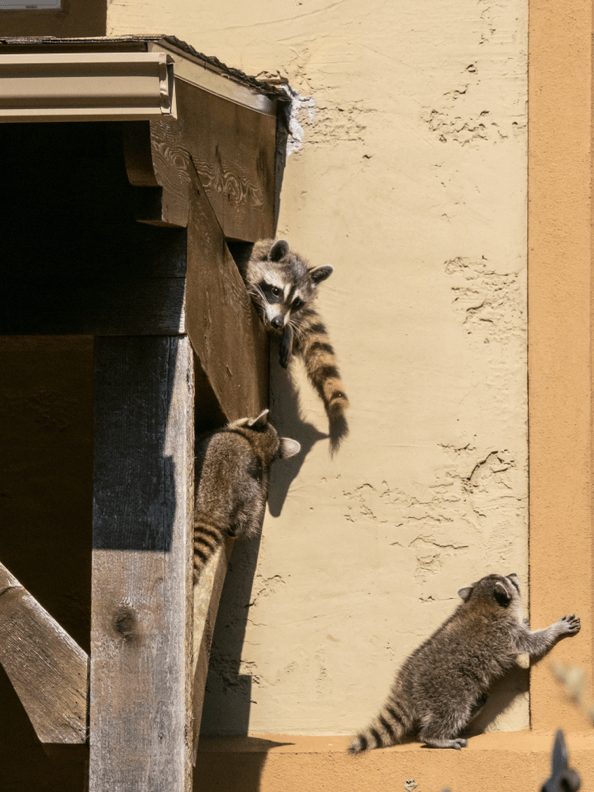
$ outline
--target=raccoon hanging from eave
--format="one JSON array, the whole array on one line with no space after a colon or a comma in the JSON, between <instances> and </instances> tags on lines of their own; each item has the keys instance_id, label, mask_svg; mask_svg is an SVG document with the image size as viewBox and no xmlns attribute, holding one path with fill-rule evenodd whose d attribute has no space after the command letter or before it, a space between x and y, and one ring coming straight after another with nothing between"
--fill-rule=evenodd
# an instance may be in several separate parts
<instances>
[{"instance_id":1,"label":"raccoon hanging from eave","mask_svg":"<svg viewBox=\"0 0 594 792\"><path fill-rule=\"evenodd\" d=\"M522 619L519 582L515 574L504 576L492 574L457 592L463 601L449 619L405 661L397 675L386 703L372 724L356 736L350 746L349 752L358 753L399 743L404 736L416 736L429 747L461 749L468 742L458 736L469 722L484 706L490 685L514 666L518 653L540 657L562 637L576 635L580 629L580 620L573 615L563 617L548 628L531 632L526 619Z\"/></svg>"},{"instance_id":2,"label":"raccoon hanging from eave","mask_svg":"<svg viewBox=\"0 0 594 792\"><path fill-rule=\"evenodd\" d=\"M292 352L302 357L309 379L323 401L330 425L330 434L335 448L348 431L348 427L343 413L349 404L339 372L334 351L329 339L327 329L312 304L316 297L318 286L332 274L334 268L328 264L311 268L298 254L291 251L286 240L267 240L256 241L248 262L241 269L249 293L268 332L280 336L280 366L287 368Z\"/></svg>"},{"instance_id":3,"label":"raccoon hanging from eave","mask_svg":"<svg viewBox=\"0 0 594 792\"><path fill-rule=\"evenodd\" d=\"M255 418L244 418L236 421L219 430L207 434L198 441L196 452L196 466L199 476L196 485L194 519L194 580L198 580L200 571L227 535L239 538L251 538L260 534L267 498L270 466L274 460L292 457L300 451L300 443L290 438L279 438L273 426L269 422L267 408Z\"/></svg>"}]
</instances>

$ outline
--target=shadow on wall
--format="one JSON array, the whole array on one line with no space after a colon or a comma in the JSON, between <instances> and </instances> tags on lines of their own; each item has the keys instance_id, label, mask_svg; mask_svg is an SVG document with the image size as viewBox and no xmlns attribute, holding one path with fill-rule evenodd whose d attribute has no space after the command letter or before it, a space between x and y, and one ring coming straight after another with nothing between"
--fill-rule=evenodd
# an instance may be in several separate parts
<instances>
[{"instance_id":1,"label":"shadow on wall","mask_svg":"<svg viewBox=\"0 0 594 792\"><path fill-rule=\"evenodd\" d=\"M236 541L227 572L218 610L213 639L207 679L200 732L201 735L221 735L228 736L247 735L253 682L252 676L240 673L242 649L246 631L252 587L256 569L260 540Z\"/></svg>"},{"instance_id":2,"label":"shadow on wall","mask_svg":"<svg viewBox=\"0 0 594 792\"><path fill-rule=\"evenodd\" d=\"M465 736L471 737L487 731L489 726L509 707L517 696L528 693L529 687L529 668L524 668L518 665L503 677L494 683L488 691L488 698L484 707L468 725L464 732Z\"/></svg>"},{"instance_id":3,"label":"shadow on wall","mask_svg":"<svg viewBox=\"0 0 594 792\"><path fill-rule=\"evenodd\" d=\"M296 439L301 445L301 450L297 455L272 467L268 506L271 514L275 517L280 515L291 483L297 476L306 457L314 445L321 440L328 439L329 435L319 431L316 427L302 419L298 392L290 374L278 365L278 340L271 337L270 359L271 421L280 435Z\"/></svg>"},{"instance_id":4,"label":"shadow on wall","mask_svg":"<svg viewBox=\"0 0 594 792\"><path fill-rule=\"evenodd\" d=\"M241 659L260 545L260 540L236 541L227 572L219 606L213 638L200 731L201 735L239 736L248 734L250 707L254 685L258 684L257 677L241 673ZM271 339L271 420L280 435L296 439L301 445L301 450L295 457L277 462L272 466L268 500L268 509L275 518L281 513L290 485L299 473L305 458L315 443L329 437L301 418L298 394L291 378L278 364L278 341Z\"/></svg>"},{"instance_id":5,"label":"shadow on wall","mask_svg":"<svg viewBox=\"0 0 594 792\"><path fill-rule=\"evenodd\" d=\"M224 764L220 760L220 753L229 750L224 741L209 741L208 738L201 743L194 772L194 780L193 789L197 792L259 792L262 770L266 761L268 751L276 747L293 743L280 742L254 737L241 740L241 748L234 742L233 751L226 753Z\"/></svg>"}]
</instances>

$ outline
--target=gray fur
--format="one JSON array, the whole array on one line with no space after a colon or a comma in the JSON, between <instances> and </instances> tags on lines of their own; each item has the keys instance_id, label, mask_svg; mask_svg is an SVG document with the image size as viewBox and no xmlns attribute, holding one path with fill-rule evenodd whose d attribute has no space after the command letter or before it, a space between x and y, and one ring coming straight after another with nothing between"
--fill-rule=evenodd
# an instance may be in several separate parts
<instances>
[{"instance_id":1,"label":"gray fur","mask_svg":"<svg viewBox=\"0 0 594 792\"><path fill-rule=\"evenodd\" d=\"M354 753L395 744L407 736L416 736L429 747L461 749L468 742L458 736L486 701L487 691L492 683L513 667L518 654L527 653L535 658L541 656L562 637L576 635L580 629L580 620L573 615L563 617L548 628L532 632L521 614L521 599L517 575L490 575L458 592L463 601L443 625L407 659L398 673L386 703L373 723L355 737L348 751Z\"/></svg>"},{"instance_id":2,"label":"gray fur","mask_svg":"<svg viewBox=\"0 0 594 792\"><path fill-rule=\"evenodd\" d=\"M279 438L275 429L268 421L268 409L255 418L243 418L204 436L198 444L196 457L197 481L195 499L194 526L194 556L195 578L198 578L200 570L227 535L243 538L252 538L260 533L267 497L270 466L275 459L287 459L300 451L300 443L288 438Z\"/></svg>"},{"instance_id":3,"label":"gray fur","mask_svg":"<svg viewBox=\"0 0 594 792\"><path fill-rule=\"evenodd\" d=\"M327 330L321 318L313 306L319 285L332 274L333 268L329 265L310 267L302 257L290 250L288 243L284 240L265 239L255 243L249 261L238 262L248 291L268 332L280 337L279 360L281 367L287 368L293 353L302 358L310 381L322 400L329 419L332 444L335 448L349 431L344 412L349 405L337 364L335 353L329 339Z\"/></svg>"}]
</instances>

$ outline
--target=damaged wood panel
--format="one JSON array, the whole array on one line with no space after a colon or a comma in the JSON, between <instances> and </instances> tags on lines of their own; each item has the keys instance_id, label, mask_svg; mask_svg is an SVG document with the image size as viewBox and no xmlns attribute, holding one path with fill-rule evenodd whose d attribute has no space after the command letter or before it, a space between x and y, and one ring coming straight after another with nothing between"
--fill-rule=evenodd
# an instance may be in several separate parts
<instances>
[{"instance_id":1,"label":"damaged wood panel","mask_svg":"<svg viewBox=\"0 0 594 792\"><path fill-rule=\"evenodd\" d=\"M242 279L225 242L224 236L196 173L190 173L192 184L188 237L188 259L186 305L186 321L187 331L202 368L206 374L214 393L228 421L251 415L256 415L268 405L268 337L249 297Z\"/></svg>"},{"instance_id":2,"label":"damaged wood panel","mask_svg":"<svg viewBox=\"0 0 594 792\"><path fill-rule=\"evenodd\" d=\"M191 784L191 692L192 528L194 477L194 394L193 355L188 338L141 337L137 338L98 338L95 345L95 470L93 527L90 734L90 792L165 789L172 792L188 792Z\"/></svg>"},{"instance_id":3,"label":"damaged wood panel","mask_svg":"<svg viewBox=\"0 0 594 792\"><path fill-rule=\"evenodd\" d=\"M4 566L0 563L0 660L39 738L42 743L84 743L86 739L87 709L88 657L80 647Z\"/></svg>"}]
</instances>

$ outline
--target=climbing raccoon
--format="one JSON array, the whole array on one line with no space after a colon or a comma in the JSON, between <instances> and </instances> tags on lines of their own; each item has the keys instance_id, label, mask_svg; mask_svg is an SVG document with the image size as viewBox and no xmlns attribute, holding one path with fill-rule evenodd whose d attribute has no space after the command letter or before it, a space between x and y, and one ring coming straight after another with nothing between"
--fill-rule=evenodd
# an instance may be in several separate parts
<instances>
[{"instance_id":1,"label":"climbing raccoon","mask_svg":"<svg viewBox=\"0 0 594 792\"><path fill-rule=\"evenodd\" d=\"M457 736L485 704L489 686L512 667L518 654L527 653L533 656L542 656L560 637L578 634L581 621L573 615L563 617L548 628L531 632L526 620L521 618L521 602L518 578L515 574L504 576L492 574L457 592L463 601L442 626L405 661L396 678L386 703L373 723L355 737L348 750L353 753L396 744L407 735L415 735L429 747L462 749L468 742Z\"/></svg>"},{"instance_id":2,"label":"climbing raccoon","mask_svg":"<svg viewBox=\"0 0 594 792\"><path fill-rule=\"evenodd\" d=\"M288 365L292 352L302 357L309 378L322 400L331 424L340 420L344 423L342 435L346 434L346 423L343 415L348 403L337 365L334 350L330 342L326 328L312 304L316 297L318 286L332 274L334 268L328 264L311 268L299 255L290 250L286 240L259 240L254 246L248 262L241 268L247 287L268 332L280 336L280 364L285 369Z\"/></svg>"},{"instance_id":3,"label":"climbing raccoon","mask_svg":"<svg viewBox=\"0 0 594 792\"><path fill-rule=\"evenodd\" d=\"M260 533L267 497L270 465L276 459L286 459L300 452L300 443L288 438L279 438L275 429L268 421L268 409L255 418L243 418L205 436L200 442L197 449L196 464L198 479L196 489L194 519L194 556L195 580L197 580L201 569L226 536L252 538Z\"/></svg>"}]
</instances>

